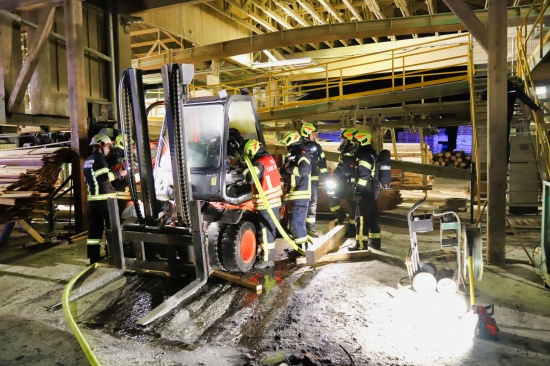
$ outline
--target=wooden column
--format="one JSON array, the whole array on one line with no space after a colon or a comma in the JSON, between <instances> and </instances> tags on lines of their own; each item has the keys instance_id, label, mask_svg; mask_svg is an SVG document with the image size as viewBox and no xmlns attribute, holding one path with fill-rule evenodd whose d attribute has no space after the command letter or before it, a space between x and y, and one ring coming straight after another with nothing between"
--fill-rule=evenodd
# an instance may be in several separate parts
<instances>
[{"instance_id":1,"label":"wooden column","mask_svg":"<svg viewBox=\"0 0 550 366\"><path fill-rule=\"evenodd\" d=\"M506 228L506 205L507 163L506 131L507 109L502 105L507 98L507 2L503 0L488 0L488 43L489 47L488 58L488 134L487 138L488 154L488 225L487 229L488 247L488 262L494 264L504 264L505 260Z\"/></svg>"},{"instance_id":2,"label":"wooden column","mask_svg":"<svg viewBox=\"0 0 550 366\"><path fill-rule=\"evenodd\" d=\"M55 11L56 7L50 4L41 13L37 31L30 41L29 43L28 52L20 72L19 73L16 84L9 98L9 111L13 113L17 112L22 101L34 71L40 59L39 57L43 47L47 42L54 20Z\"/></svg>"},{"instance_id":3,"label":"wooden column","mask_svg":"<svg viewBox=\"0 0 550 366\"><path fill-rule=\"evenodd\" d=\"M9 96L15 85L18 73L22 63L22 56L20 51L21 47L21 42L20 29L18 24L14 23L11 19L4 17L0 13L0 124L6 124L7 103Z\"/></svg>"},{"instance_id":4,"label":"wooden column","mask_svg":"<svg viewBox=\"0 0 550 366\"><path fill-rule=\"evenodd\" d=\"M67 67L69 91L69 102L71 133L71 146L75 152L72 164L72 170L74 190L75 214L75 223L76 231L80 232L87 229L87 189L83 178L82 165L88 154L87 117L84 56L84 49L81 42L84 32L81 0L63 0L67 57Z\"/></svg>"}]
</instances>

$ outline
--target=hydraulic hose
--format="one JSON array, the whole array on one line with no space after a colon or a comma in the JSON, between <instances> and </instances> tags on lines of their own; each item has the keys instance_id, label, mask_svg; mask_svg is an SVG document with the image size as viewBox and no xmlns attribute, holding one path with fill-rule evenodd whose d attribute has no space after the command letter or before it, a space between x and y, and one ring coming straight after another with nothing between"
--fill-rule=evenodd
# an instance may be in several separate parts
<instances>
[{"instance_id":1,"label":"hydraulic hose","mask_svg":"<svg viewBox=\"0 0 550 366\"><path fill-rule=\"evenodd\" d=\"M62 305L64 314L67 321L71 329L89 362L93 366L99 366L100 364L95 356L86 340L80 331L73 318L69 308L69 297L73 287L76 281L81 277L91 270L96 268L98 264L94 263L82 271L77 275L71 279L64 289L62 299Z\"/></svg>"},{"instance_id":2,"label":"hydraulic hose","mask_svg":"<svg viewBox=\"0 0 550 366\"><path fill-rule=\"evenodd\" d=\"M244 154L244 160L247 165L259 194L266 208L266 210L276 226L279 232L283 237L288 244L295 250L301 254L305 256L305 252L291 239L283 228L280 224L278 219L273 212L270 206L263 190L261 184L253 166L248 156Z\"/></svg>"}]
</instances>

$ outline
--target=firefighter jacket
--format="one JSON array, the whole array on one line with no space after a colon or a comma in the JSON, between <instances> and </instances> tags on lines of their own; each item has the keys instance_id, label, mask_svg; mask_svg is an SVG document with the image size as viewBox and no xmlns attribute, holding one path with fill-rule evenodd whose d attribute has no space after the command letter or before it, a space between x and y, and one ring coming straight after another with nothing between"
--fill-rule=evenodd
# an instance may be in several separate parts
<instances>
[{"instance_id":1,"label":"firefighter jacket","mask_svg":"<svg viewBox=\"0 0 550 366\"><path fill-rule=\"evenodd\" d=\"M303 142L311 156L311 181L319 181L319 175L325 175L328 173L325 154L321 146L317 142L307 139L303 139Z\"/></svg>"},{"instance_id":2,"label":"firefighter jacket","mask_svg":"<svg viewBox=\"0 0 550 366\"><path fill-rule=\"evenodd\" d=\"M262 186L263 191L271 208L276 208L282 206L281 197L283 194L279 172L274 158L270 154L266 153L261 156L256 155L253 162L253 166L256 173ZM259 194L255 184L253 184L252 194L253 193L252 199L256 210L266 210L267 208L264 204L262 199ZM243 172L243 175L248 182L254 182L250 171L247 167Z\"/></svg>"},{"instance_id":3,"label":"firefighter jacket","mask_svg":"<svg viewBox=\"0 0 550 366\"><path fill-rule=\"evenodd\" d=\"M307 206L311 198L311 182L310 178L311 170L311 164L310 155L305 146L301 143L296 143L289 146L289 152L285 159L285 164L282 174L285 185L288 188L284 197L285 201L290 202L298 206L302 205Z\"/></svg>"},{"instance_id":4,"label":"firefighter jacket","mask_svg":"<svg viewBox=\"0 0 550 366\"><path fill-rule=\"evenodd\" d=\"M356 181L355 194L361 196L367 193L373 193L378 184L376 181L376 165L377 155L375 150L370 144L365 146L361 146L357 149L356 156Z\"/></svg>"},{"instance_id":5,"label":"firefighter jacket","mask_svg":"<svg viewBox=\"0 0 550 366\"><path fill-rule=\"evenodd\" d=\"M349 143L339 148L340 152L339 162L333 173L335 177L340 181L344 181L351 184L355 183L356 148L354 144Z\"/></svg>"},{"instance_id":6,"label":"firefighter jacket","mask_svg":"<svg viewBox=\"0 0 550 366\"><path fill-rule=\"evenodd\" d=\"M116 192L111 183L113 180L122 178L120 172L111 172L105 156L100 151L94 151L85 161L83 165L83 171L86 183L88 187L88 201L96 201L105 200L108 198L116 198Z\"/></svg>"}]
</instances>

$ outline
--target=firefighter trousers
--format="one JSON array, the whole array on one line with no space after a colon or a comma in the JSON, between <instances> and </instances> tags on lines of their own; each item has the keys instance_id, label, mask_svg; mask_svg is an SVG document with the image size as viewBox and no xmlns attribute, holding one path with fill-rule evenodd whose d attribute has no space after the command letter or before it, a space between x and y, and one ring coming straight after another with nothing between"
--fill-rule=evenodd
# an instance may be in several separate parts
<instances>
[{"instance_id":1,"label":"firefighter trousers","mask_svg":"<svg viewBox=\"0 0 550 366\"><path fill-rule=\"evenodd\" d=\"M360 247L365 247L370 244L375 249L379 249L381 246L381 240L378 204L374 192L366 191L360 198L357 204L356 233L356 240Z\"/></svg>"},{"instance_id":2,"label":"firefighter trousers","mask_svg":"<svg viewBox=\"0 0 550 366\"><path fill-rule=\"evenodd\" d=\"M263 261L269 261L270 257L274 257L275 244L276 230L277 230L275 224L271 218L266 210L258 210L260 227L261 227L261 240L263 252ZM280 207L271 207L274 214L277 218L279 217Z\"/></svg>"},{"instance_id":3,"label":"firefighter trousers","mask_svg":"<svg viewBox=\"0 0 550 366\"><path fill-rule=\"evenodd\" d=\"M100 258L100 242L103 236L105 228L110 229L110 224L107 200L101 200L99 201L88 201L88 228L87 251L87 257L90 258L90 263L96 263Z\"/></svg>"},{"instance_id":4,"label":"firefighter trousers","mask_svg":"<svg viewBox=\"0 0 550 366\"><path fill-rule=\"evenodd\" d=\"M311 180L311 199L309 203L308 208L306 220L306 229L313 229L315 225L316 219L317 204L318 198L318 193L319 181L315 181Z\"/></svg>"}]
</instances>

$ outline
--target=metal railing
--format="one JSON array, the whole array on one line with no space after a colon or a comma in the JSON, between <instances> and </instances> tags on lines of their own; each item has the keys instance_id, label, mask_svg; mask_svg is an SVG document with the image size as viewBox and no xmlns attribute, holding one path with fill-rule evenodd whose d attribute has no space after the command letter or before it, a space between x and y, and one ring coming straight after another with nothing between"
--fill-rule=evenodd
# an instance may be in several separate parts
<instances>
[{"instance_id":1,"label":"metal railing","mask_svg":"<svg viewBox=\"0 0 550 366\"><path fill-rule=\"evenodd\" d=\"M468 62L468 34L460 34L440 39L412 45L406 49L398 48L326 62L274 73L265 74L259 77L231 81L214 85L202 86L195 85L195 90L204 89L214 93L222 89L233 92L245 87L254 95L258 103L258 112L266 112L310 104L337 101L434 85L441 85L451 82L467 80L466 66ZM451 69L458 66L458 70Z\"/></svg>"},{"instance_id":2,"label":"metal railing","mask_svg":"<svg viewBox=\"0 0 550 366\"><path fill-rule=\"evenodd\" d=\"M517 68L517 74L523 81L525 91L537 105L541 105L538 99L531 73L531 69L535 62L535 58L541 59L544 55L544 48L550 38L550 31L545 31L543 14L547 11L550 1L546 0L540 0L537 8L535 1L531 6L528 17L534 14L538 14L536 21L532 24L529 24L526 19L521 26L517 27L516 46ZM544 120L530 110L527 114L532 117L535 122L535 149L541 175L548 177L550 173L550 145L548 137L548 129Z\"/></svg>"}]
</instances>

